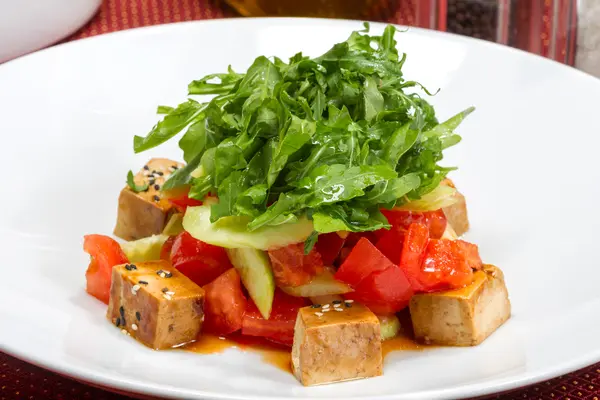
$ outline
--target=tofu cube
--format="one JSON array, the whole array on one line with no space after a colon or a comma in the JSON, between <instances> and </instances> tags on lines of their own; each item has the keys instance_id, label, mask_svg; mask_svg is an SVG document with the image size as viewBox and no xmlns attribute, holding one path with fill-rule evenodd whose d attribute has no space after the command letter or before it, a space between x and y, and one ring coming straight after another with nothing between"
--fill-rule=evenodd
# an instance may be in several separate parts
<instances>
[{"instance_id":1,"label":"tofu cube","mask_svg":"<svg viewBox=\"0 0 600 400\"><path fill-rule=\"evenodd\" d=\"M292 370L297 379L305 386L316 385L377 376L382 375L382 351L380 325L378 318L366 307L357 303L348 303L335 301L335 304L320 305L317 309L313 306L305 307L300 310L296 321L292 354Z\"/></svg>"},{"instance_id":2,"label":"tofu cube","mask_svg":"<svg viewBox=\"0 0 600 400\"><path fill-rule=\"evenodd\" d=\"M490 265L484 265L482 270L475 272L473 283L464 288L441 292L414 295L410 302L410 312L414 331L416 339L428 343L456 346L473 346L481 343L510 317L511 307L502 271L497 267Z\"/></svg>"},{"instance_id":3,"label":"tofu cube","mask_svg":"<svg viewBox=\"0 0 600 400\"><path fill-rule=\"evenodd\" d=\"M154 349L167 349L194 341L200 332L204 316L203 310L204 290L174 268L166 261L154 261L113 266L110 296L107 317L113 324L145 345Z\"/></svg>"},{"instance_id":4,"label":"tofu cube","mask_svg":"<svg viewBox=\"0 0 600 400\"><path fill-rule=\"evenodd\" d=\"M165 158L153 158L135 175L134 180L137 185L149 184L148 190L137 193L127 186L121 190L118 202L117 222L114 231L115 235L126 240L135 240L161 233L170 216L175 210L172 204L166 199L162 197L160 189L164 183L176 169L182 168L183 164Z\"/></svg>"}]
</instances>

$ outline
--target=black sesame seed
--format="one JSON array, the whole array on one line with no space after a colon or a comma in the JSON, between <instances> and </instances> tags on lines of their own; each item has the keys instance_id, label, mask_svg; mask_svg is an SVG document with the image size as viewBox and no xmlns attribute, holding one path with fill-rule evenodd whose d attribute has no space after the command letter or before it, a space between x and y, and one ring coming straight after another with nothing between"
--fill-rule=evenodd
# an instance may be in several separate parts
<instances>
[{"instance_id":1,"label":"black sesame seed","mask_svg":"<svg viewBox=\"0 0 600 400\"><path fill-rule=\"evenodd\" d=\"M331 304L340 304L343 302L339 300L335 300L331 302L333 303Z\"/></svg>"},{"instance_id":2,"label":"black sesame seed","mask_svg":"<svg viewBox=\"0 0 600 400\"><path fill-rule=\"evenodd\" d=\"M153 200L157 202L160 201L160 197L156 195L154 195L153 198Z\"/></svg>"},{"instance_id":3,"label":"black sesame seed","mask_svg":"<svg viewBox=\"0 0 600 400\"><path fill-rule=\"evenodd\" d=\"M178 166L177 165L173 165L171 168L175 170L179 169L178 168Z\"/></svg>"},{"instance_id":4,"label":"black sesame seed","mask_svg":"<svg viewBox=\"0 0 600 400\"><path fill-rule=\"evenodd\" d=\"M165 278L171 278L173 275L171 272L165 272Z\"/></svg>"},{"instance_id":5,"label":"black sesame seed","mask_svg":"<svg viewBox=\"0 0 600 400\"><path fill-rule=\"evenodd\" d=\"M117 317L115 324L116 327L119 327L121 323L121 321L119 317Z\"/></svg>"},{"instance_id":6,"label":"black sesame seed","mask_svg":"<svg viewBox=\"0 0 600 400\"><path fill-rule=\"evenodd\" d=\"M157 275L160 275L164 273L164 272L161 268L161 270L156 271Z\"/></svg>"},{"instance_id":7,"label":"black sesame seed","mask_svg":"<svg viewBox=\"0 0 600 400\"><path fill-rule=\"evenodd\" d=\"M345 305L347 308L351 308L352 306L352 304L350 303L345 303Z\"/></svg>"},{"instance_id":8,"label":"black sesame seed","mask_svg":"<svg viewBox=\"0 0 600 400\"><path fill-rule=\"evenodd\" d=\"M144 165L143 169L144 167L144 170L149 170L150 169L148 165Z\"/></svg>"},{"instance_id":9,"label":"black sesame seed","mask_svg":"<svg viewBox=\"0 0 600 400\"><path fill-rule=\"evenodd\" d=\"M149 185L154 185L155 184L155 180L154 179L150 179L149 181Z\"/></svg>"},{"instance_id":10,"label":"black sesame seed","mask_svg":"<svg viewBox=\"0 0 600 400\"><path fill-rule=\"evenodd\" d=\"M169 291L170 290L166 287L165 287L160 290L164 293L165 293Z\"/></svg>"},{"instance_id":11,"label":"black sesame seed","mask_svg":"<svg viewBox=\"0 0 600 400\"><path fill-rule=\"evenodd\" d=\"M310 307L312 308L316 308L314 309L319 308L321 307L321 304L314 304Z\"/></svg>"},{"instance_id":12,"label":"black sesame seed","mask_svg":"<svg viewBox=\"0 0 600 400\"><path fill-rule=\"evenodd\" d=\"M146 281L141 280L137 282L141 285L148 285L148 282Z\"/></svg>"},{"instance_id":13,"label":"black sesame seed","mask_svg":"<svg viewBox=\"0 0 600 400\"><path fill-rule=\"evenodd\" d=\"M159 176L163 176L165 174L163 172L159 171L155 173L159 175Z\"/></svg>"},{"instance_id":14,"label":"black sesame seed","mask_svg":"<svg viewBox=\"0 0 600 400\"><path fill-rule=\"evenodd\" d=\"M129 271L136 270L137 270L137 267L135 265L131 264L126 264L125 267L125 269Z\"/></svg>"},{"instance_id":15,"label":"black sesame seed","mask_svg":"<svg viewBox=\"0 0 600 400\"><path fill-rule=\"evenodd\" d=\"M139 311L136 311L136 318L139 322L141 319L141 315Z\"/></svg>"},{"instance_id":16,"label":"black sesame seed","mask_svg":"<svg viewBox=\"0 0 600 400\"><path fill-rule=\"evenodd\" d=\"M160 190L160 185L156 184L155 186L154 184L154 189L156 190Z\"/></svg>"},{"instance_id":17,"label":"black sesame seed","mask_svg":"<svg viewBox=\"0 0 600 400\"><path fill-rule=\"evenodd\" d=\"M119 309L119 310L121 317L121 322L123 326L126 326L126 320L124 314L124 309L122 305Z\"/></svg>"}]
</instances>

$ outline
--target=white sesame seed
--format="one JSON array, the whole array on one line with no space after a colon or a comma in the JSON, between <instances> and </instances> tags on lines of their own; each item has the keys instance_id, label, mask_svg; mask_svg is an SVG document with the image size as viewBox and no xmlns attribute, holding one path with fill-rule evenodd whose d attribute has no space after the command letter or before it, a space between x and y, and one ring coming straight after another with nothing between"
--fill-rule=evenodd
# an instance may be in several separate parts
<instances>
[{"instance_id":1,"label":"white sesame seed","mask_svg":"<svg viewBox=\"0 0 600 400\"><path fill-rule=\"evenodd\" d=\"M319 317L323 316L323 313L319 312L315 312L315 315Z\"/></svg>"},{"instance_id":2,"label":"white sesame seed","mask_svg":"<svg viewBox=\"0 0 600 400\"><path fill-rule=\"evenodd\" d=\"M131 289L131 293L134 295L136 295L138 290L140 289L140 285L136 284L137 285L133 285Z\"/></svg>"},{"instance_id":3,"label":"white sesame seed","mask_svg":"<svg viewBox=\"0 0 600 400\"><path fill-rule=\"evenodd\" d=\"M126 334L124 335L128 335L129 334L127 330L125 329L121 329L121 333Z\"/></svg>"},{"instance_id":4,"label":"white sesame seed","mask_svg":"<svg viewBox=\"0 0 600 400\"><path fill-rule=\"evenodd\" d=\"M172 296L176 293L172 291L168 291L164 293L169 296Z\"/></svg>"},{"instance_id":5,"label":"white sesame seed","mask_svg":"<svg viewBox=\"0 0 600 400\"><path fill-rule=\"evenodd\" d=\"M340 308L335 308L335 312L336 311L342 312L344 310Z\"/></svg>"},{"instance_id":6,"label":"white sesame seed","mask_svg":"<svg viewBox=\"0 0 600 400\"><path fill-rule=\"evenodd\" d=\"M218 339L222 340L226 340L226 338L221 336L219 336Z\"/></svg>"},{"instance_id":7,"label":"white sesame seed","mask_svg":"<svg viewBox=\"0 0 600 400\"><path fill-rule=\"evenodd\" d=\"M131 328L135 331L137 331L138 327L135 323L131 325Z\"/></svg>"},{"instance_id":8,"label":"white sesame seed","mask_svg":"<svg viewBox=\"0 0 600 400\"><path fill-rule=\"evenodd\" d=\"M323 309L327 309L330 308L330 304L326 304L322 306Z\"/></svg>"},{"instance_id":9,"label":"white sesame seed","mask_svg":"<svg viewBox=\"0 0 600 400\"><path fill-rule=\"evenodd\" d=\"M169 295L165 293L163 296L166 300L172 300L172 299L171 295Z\"/></svg>"},{"instance_id":10,"label":"white sesame seed","mask_svg":"<svg viewBox=\"0 0 600 400\"><path fill-rule=\"evenodd\" d=\"M323 313L331 311L331 309L323 309L321 310Z\"/></svg>"},{"instance_id":11,"label":"white sesame seed","mask_svg":"<svg viewBox=\"0 0 600 400\"><path fill-rule=\"evenodd\" d=\"M336 308L336 309L341 307L341 304L334 304L334 308Z\"/></svg>"},{"instance_id":12,"label":"white sesame seed","mask_svg":"<svg viewBox=\"0 0 600 400\"><path fill-rule=\"evenodd\" d=\"M346 303L352 303L355 301L353 300L349 299L351 300L345 300Z\"/></svg>"},{"instance_id":13,"label":"white sesame seed","mask_svg":"<svg viewBox=\"0 0 600 400\"><path fill-rule=\"evenodd\" d=\"M162 278L165 278L166 276L167 275L163 272L162 272L158 275Z\"/></svg>"}]
</instances>

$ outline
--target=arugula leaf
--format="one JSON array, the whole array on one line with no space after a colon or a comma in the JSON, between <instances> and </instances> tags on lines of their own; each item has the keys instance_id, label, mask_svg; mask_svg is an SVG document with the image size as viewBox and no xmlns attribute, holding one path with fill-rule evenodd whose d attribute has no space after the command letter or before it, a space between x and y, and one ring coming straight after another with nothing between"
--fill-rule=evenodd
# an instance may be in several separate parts
<instances>
[{"instance_id":1,"label":"arugula leaf","mask_svg":"<svg viewBox=\"0 0 600 400\"><path fill-rule=\"evenodd\" d=\"M233 89L238 82L242 79L243 75L235 73L229 65L227 74L214 74L208 75L199 80L192 81L188 86L188 90L189 94L216 94L227 93ZM209 83L208 81L217 79L220 83Z\"/></svg>"},{"instance_id":2,"label":"arugula leaf","mask_svg":"<svg viewBox=\"0 0 600 400\"><path fill-rule=\"evenodd\" d=\"M157 114L168 114L174 110L174 108L169 106L159 105L157 108Z\"/></svg>"},{"instance_id":3,"label":"arugula leaf","mask_svg":"<svg viewBox=\"0 0 600 400\"><path fill-rule=\"evenodd\" d=\"M357 209L351 209L349 214L347 208L340 205L333 205L320 208L312 214L314 227L317 232L326 233L341 231L349 231L353 232L370 231L382 229L389 229L390 225L384 215L377 209L366 211L368 215L366 219L362 218L358 221L352 218L356 215L351 212ZM362 214L360 211L355 214Z\"/></svg>"},{"instance_id":4,"label":"arugula leaf","mask_svg":"<svg viewBox=\"0 0 600 400\"><path fill-rule=\"evenodd\" d=\"M219 201L211 207L211 221L216 222L230 218L246 221L249 232L263 227L296 222L302 218L313 218L315 233L304 243L308 252L319 234L341 230L360 232L390 227L380 210L386 208L424 209L454 201L447 190L438 188L452 168L441 165L444 150L460 142L461 137L454 132L473 108L469 108L439 124L434 108L423 96L436 95L416 81L404 79L402 69L407 55L398 51L395 26L387 26L381 35L371 34L369 23L364 23L364 29L352 33L346 41L336 44L320 57L312 58L297 53L287 61L277 58L257 57L245 73L237 73L229 67L226 72L207 75L190 83L187 88L190 95L213 95L205 104L191 99L175 108L161 106L157 111L166 115L145 137L134 137L134 152L151 149L184 131L178 143L187 165L174 173L162 188L190 187L188 196L202 201L206 195L218 196Z\"/></svg>"},{"instance_id":5,"label":"arugula leaf","mask_svg":"<svg viewBox=\"0 0 600 400\"><path fill-rule=\"evenodd\" d=\"M282 215L292 214L305 207L311 208L345 201L364 195L364 189L379 182L391 179L396 176L395 171L385 165L372 166L364 165L349 168L343 164L335 164L333 165L323 165L317 168L308 176L300 180L297 184L297 189L290 192L281 194L278 200L264 213L254 219L248 226L248 230L255 230L262 226L271 224Z\"/></svg>"},{"instance_id":6,"label":"arugula leaf","mask_svg":"<svg viewBox=\"0 0 600 400\"><path fill-rule=\"evenodd\" d=\"M177 134L183 129L190 124L191 121L200 114L204 106L191 98L186 102L181 104L166 115L160 123L156 124L147 137L134 136L134 151L137 153L153 148L165 142Z\"/></svg>"},{"instance_id":7,"label":"arugula leaf","mask_svg":"<svg viewBox=\"0 0 600 400\"><path fill-rule=\"evenodd\" d=\"M291 123L285 135L279 144L273 156L271 164L268 173L267 184L268 182L269 187L273 185L279 174L286 164L290 156L291 156L301 149L311 138L315 132L316 128L316 124L310 121L304 120L292 115Z\"/></svg>"},{"instance_id":8,"label":"arugula leaf","mask_svg":"<svg viewBox=\"0 0 600 400\"><path fill-rule=\"evenodd\" d=\"M132 171L130 170L127 175L127 184L132 191L136 193L147 191L149 187L149 186L148 182L142 185L137 185L134 180L134 175Z\"/></svg>"},{"instance_id":9,"label":"arugula leaf","mask_svg":"<svg viewBox=\"0 0 600 400\"><path fill-rule=\"evenodd\" d=\"M382 95L379 91L377 87L377 83L373 77L367 77L364 83L363 102L364 100L364 118L368 121L370 121L378 115L382 111L384 111L384 99Z\"/></svg>"},{"instance_id":10,"label":"arugula leaf","mask_svg":"<svg viewBox=\"0 0 600 400\"><path fill-rule=\"evenodd\" d=\"M394 131L394 132L385 143L383 150L382 158L392 166L396 166L401 158L415 143L419 135L419 131L411 129L408 123Z\"/></svg>"},{"instance_id":11,"label":"arugula leaf","mask_svg":"<svg viewBox=\"0 0 600 400\"><path fill-rule=\"evenodd\" d=\"M177 169L162 186L162 190L166 191L175 189L183 186L190 185L193 179L192 174L198 167L200 165L201 157L202 156L198 155L182 168Z\"/></svg>"},{"instance_id":12,"label":"arugula leaf","mask_svg":"<svg viewBox=\"0 0 600 400\"><path fill-rule=\"evenodd\" d=\"M316 243L318 239L318 233L317 231L313 231L305 241L304 244L304 255L308 255L312 250Z\"/></svg>"}]
</instances>

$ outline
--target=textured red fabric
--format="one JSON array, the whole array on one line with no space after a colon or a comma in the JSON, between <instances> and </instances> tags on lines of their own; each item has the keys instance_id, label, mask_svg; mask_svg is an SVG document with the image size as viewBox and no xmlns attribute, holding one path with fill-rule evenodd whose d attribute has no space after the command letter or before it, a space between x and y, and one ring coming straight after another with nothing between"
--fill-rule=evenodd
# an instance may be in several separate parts
<instances>
[{"instance_id":1,"label":"textured red fabric","mask_svg":"<svg viewBox=\"0 0 600 400\"><path fill-rule=\"evenodd\" d=\"M104 33L144 26L183 21L231 17L238 15L220 0L105 0L102 5L98 14L82 29L67 40L75 40ZM110 393L69 379L0 353L0 400L31 399L68 400L72 399L125 400L126 396ZM600 363L571 374L509 393L489 397L495 399L567 400L572 399L600 400ZM429 22L428 14L429 10L422 6L430 0L382 0L373 10L369 19L408 25L426 26ZM443 23L436 27L443 28Z\"/></svg>"}]
</instances>

